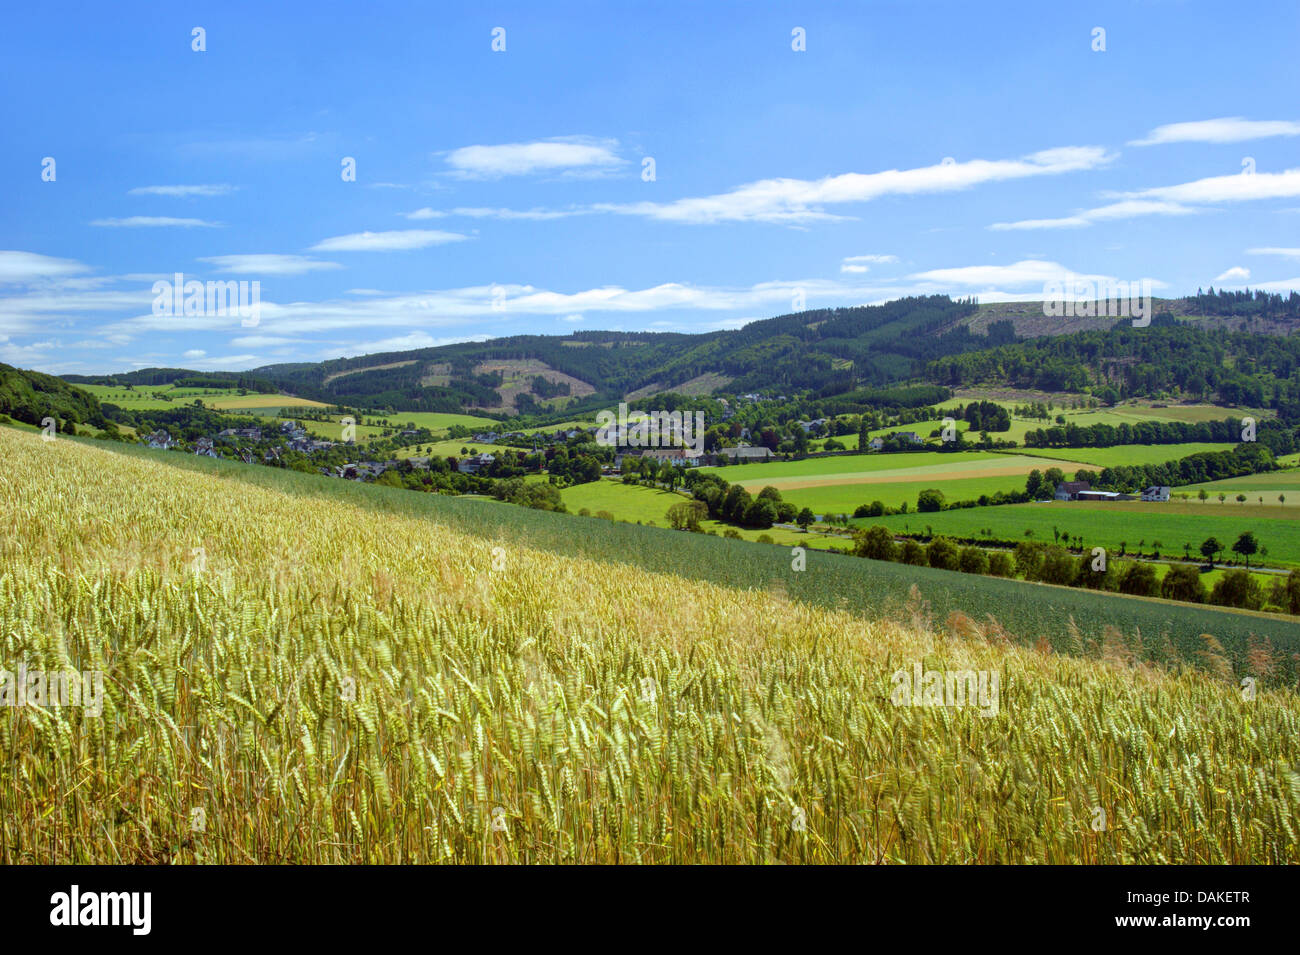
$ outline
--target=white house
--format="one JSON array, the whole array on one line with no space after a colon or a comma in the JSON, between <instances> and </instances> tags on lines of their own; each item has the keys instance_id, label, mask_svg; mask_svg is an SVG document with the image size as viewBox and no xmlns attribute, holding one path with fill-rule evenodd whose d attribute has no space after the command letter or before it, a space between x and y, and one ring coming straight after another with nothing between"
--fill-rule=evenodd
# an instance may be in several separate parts
<instances>
[{"instance_id":1,"label":"white house","mask_svg":"<svg viewBox=\"0 0 1300 955\"><path fill-rule=\"evenodd\" d=\"M1166 502L1170 500L1170 494L1171 488L1167 486L1154 486L1144 489L1141 493L1141 501Z\"/></svg>"}]
</instances>

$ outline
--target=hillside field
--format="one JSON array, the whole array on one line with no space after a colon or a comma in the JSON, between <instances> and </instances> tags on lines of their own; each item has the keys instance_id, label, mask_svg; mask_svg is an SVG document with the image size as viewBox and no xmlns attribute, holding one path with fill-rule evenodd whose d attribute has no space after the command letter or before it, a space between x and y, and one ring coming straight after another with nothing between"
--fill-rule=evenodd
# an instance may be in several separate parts
<instances>
[{"instance_id":1,"label":"hillside field","mask_svg":"<svg viewBox=\"0 0 1300 955\"><path fill-rule=\"evenodd\" d=\"M784 549L336 481L228 462L39 437L0 427L6 492L0 500L0 647L6 664L107 670L102 715L80 708L0 719L0 862L482 862L1295 863L1297 857L1300 703L1291 689L1266 690L1245 703L1225 657L1209 671L1189 666L1203 631L1221 634L1232 660L1245 667L1243 625L1268 633L1263 617L1129 601L1088 594L813 554L804 573L791 573ZM894 675L916 666L999 675L992 706L937 709L891 702ZM1043 621L1078 619L1077 656L1006 642L981 613L1042 601ZM1145 648L1171 668L1126 663L1137 647L1124 635L1145 609L1167 617L1173 629L1144 628ZM901 569L909 597L885 614L858 603ZM943 616L945 597L982 591L975 617ZM1099 834L1088 825L1097 805L1119 823ZM768 589L719 584L729 574L773 583ZM190 825L196 807L206 815L202 833ZM1275 646L1295 648L1279 629Z\"/></svg>"}]
</instances>

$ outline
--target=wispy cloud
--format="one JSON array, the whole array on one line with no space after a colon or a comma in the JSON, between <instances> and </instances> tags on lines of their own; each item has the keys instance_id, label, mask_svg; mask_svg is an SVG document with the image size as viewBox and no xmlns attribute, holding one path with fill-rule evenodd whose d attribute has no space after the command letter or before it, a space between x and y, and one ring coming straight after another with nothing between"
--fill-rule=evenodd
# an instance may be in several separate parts
<instances>
[{"instance_id":1,"label":"wispy cloud","mask_svg":"<svg viewBox=\"0 0 1300 955\"><path fill-rule=\"evenodd\" d=\"M849 173L813 180L783 178L757 181L717 195L681 199L663 203L599 204L593 207L602 211L641 216L662 221L696 224L746 221L793 224L846 218L826 211L827 207L866 202L886 196L960 191L985 183L1095 169L1112 161L1115 157L1100 146L1077 146L1044 150L1019 159L950 161L918 168L867 173Z\"/></svg>"},{"instance_id":2,"label":"wispy cloud","mask_svg":"<svg viewBox=\"0 0 1300 955\"><path fill-rule=\"evenodd\" d=\"M913 274L909 277L915 281L934 283L943 288L984 288L986 295L1000 287L1019 289L1030 287L1041 289L1050 283L1096 283L1117 281L1115 276L1080 273L1056 262L1038 259L1027 259L1008 265L979 265L929 270ZM1165 287L1165 283L1150 279L1153 288Z\"/></svg>"},{"instance_id":3,"label":"wispy cloud","mask_svg":"<svg viewBox=\"0 0 1300 955\"><path fill-rule=\"evenodd\" d=\"M89 267L72 259L58 258L30 252L15 250L0 250L0 284L28 284L34 281L65 278L89 271Z\"/></svg>"},{"instance_id":4,"label":"wispy cloud","mask_svg":"<svg viewBox=\"0 0 1300 955\"><path fill-rule=\"evenodd\" d=\"M134 216L123 218L106 218L93 220L90 225L100 227L126 227L130 228L147 227L219 227L221 223L211 222L195 218L160 217L150 216Z\"/></svg>"},{"instance_id":5,"label":"wispy cloud","mask_svg":"<svg viewBox=\"0 0 1300 955\"><path fill-rule=\"evenodd\" d=\"M572 216L592 214L595 210L582 208L558 209L535 208L528 210L514 210L503 208L469 207L461 207L445 210L437 210L430 207L424 207L402 215L409 220L424 220L456 217L475 218L492 218L504 220L548 220L564 218Z\"/></svg>"},{"instance_id":6,"label":"wispy cloud","mask_svg":"<svg viewBox=\"0 0 1300 955\"><path fill-rule=\"evenodd\" d=\"M1146 138L1130 141L1129 145L1140 146L1186 142L1227 143L1279 136L1289 136L1300 135L1300 122L1286 121L1254 121L1239 117L1227 117L1215 119L1168 124L1157 127Z\"/></svg>"},{"instance_id":7,"label":"wispy cloud","mask_svg":"<svg viewBox=\"0 0 1300 955\"><path fill-rule=\"evenodd\" d=\"M311 247L311 251L404 251L466 240L466 236L454 233L432 230L393 230L393 231L353 233L326 239Z\"/></svg>"},{"instance_id":8,"label":"wispy cloud","mask_svg":"<svg viewBox=\"0 0 1300 955\"><path fill-rule=\"evenodd\" d=\"M840 269L841 273L859 274L868 272L871 264L893 264L899 261L897 256L890 254L865 254L867 255L850 256L842 259Z\"/></svg>"},{"instance_id":9,"label":"wispy cloud","mask_svg":"<svg viewBox=\"0 0 1300 955\"><path fill-rule=\"evenodd\" d=\"M1077 228L1090 226L1098 222L1152 215L1183 215L1194 214L1200 210L1174 202L1147 200L1124 200L1115 203L1082 211L1068 217L1020 220L1011 222L994 223L988 227L996 231Z\"/></svg>"},{"instance_id":10,"label":"wispy cloud","mask_svg":"<svg viewBox=\"0 0 1300 955\"><path fill-rule=\"evenodd\" d=\"M1215 277L1214 282L1237 281L1244 281L1250 279L1250 271L1246 267L1234 266Z\"/></svg>"},{"instance_id":11,"label":"wispy cloud","mask_svg":"<svg viewBox=\"0 0 1300 955\"><path fill-rule=\"evenodd\" d=\"M1300 248L1290 247L1259 247L1247 249L1247 254L1258 255L1272 255L1293 258L1300 258Z\"/></svg>"},{"instance_id":12,"label":"wispy cloud","mask_svg":"<svg viewBox=\"0 0 1300 955\"><path fill-rule=\"evenodd\" d=\"M1121 194L1129 198L1145 198L1194 203L1211 203L1243 201L1300 196L1300 167L1277 173L1256 172L1235 174L1205 178L1191 182Z\"/></svg>"},{"instance_id":13,"label":"wispy cloud","mask_svg":"<svg viewBox=\"0 0 1300 955\"><path fill-rule=\"evenodd\" d=\"M153 195L169 197L210 197L230 194L235 191L236 187L226 184L209 184L205 185L160 185L137 187L128 191L128 195Z\"/></svg>"},{"instance_id":14,"label":"wispy cloud","mask_svg":"<svg viewBox=\"0 0 1300 955\"><path fill-rule=\"evenodd\" d=\"M199 258L199 260L217 266L217 271L227 273L275 275L296 275L316 271L332 270L343 268L340 264L307 256L280 254L233 254Z\"/></svg>"},{"instance_id":15,"label":"wispy cloud","mask_svg":"<svg viewBox=\"0 0 1300 955\"><path fill-rule=\"evenodd\" d=\"M582 137L560 137L540 141L494 145L475 145L458 148L445 154L445 160L454 175L466 178L494 178L540 174L587 175L606 173L618 168L627 162L617 155L617 141Z\"/></svg>"}]
</instances>

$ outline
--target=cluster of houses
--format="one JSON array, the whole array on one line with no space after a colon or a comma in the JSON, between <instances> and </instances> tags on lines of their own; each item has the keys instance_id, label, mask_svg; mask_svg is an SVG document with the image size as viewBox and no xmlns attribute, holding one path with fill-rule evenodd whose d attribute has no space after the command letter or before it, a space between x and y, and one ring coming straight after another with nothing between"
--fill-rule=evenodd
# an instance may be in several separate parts
<instances>
[{"instance_id":1,"label":"cluster of houses","mask_svg":"<svg viewBox=\"0 0 1300 955\"><path fill-rule=\"evenodd\" d=\"M891 439L900 439L908 443L920 445L924 443L924 439L912 431L892 432L888 437ZM869 440L868 447L874 451L881 451L885 443L885 438L879 437Z\"/></svg>"},{"instance_id":2,"label":"cluster of houses","mask_svg":"<svg viewBox=\"0 0 1300 955\"><path fill-rule=\"evenodd\" d=\"M195 441L194 454L199 456L220 457L215 448L218 442L227 443L238 446L239 442L258 443L264 439L264 429L257 427L226 428L213 437L200 437ZM305 453L333 448L336 442L313 439L298 422L290 420L282 423L277 433L285 440L289 449ZM170 450L180 447L180 441L174 438L164 429L159 429L146 436L145 441L148 447L155 449ZM265 460L279 459L279 448L271 448L262 455ZM241 448L240 457L251 462L252 454L247 448Z\"/></svg>"},{"instance_id":3,"label":"cluster of houses","mask_svg":"<svg viewBox=\"0 0 1300 955\"><path fill-rule=\"evenodd\" d=\"M493 431L479 432L472 435L472 442L486 444L507 443L513 441L526 441L531 440L537 443L549 445L560 443L572 438L579 436L585 432L577 429L559 430L552 433L542 432L527 433L518 431L499 433ZM595 428L587 430L594 432Z\"/></svg>"},{"instance_id":4,"label":"cluster of houses","mask_svg":"<svg viewBox=\"0 0 1300 955\"><path fill-rule=\"evenodd\" d=\"M1123 501L1140 500L1146 502L1166 502L1170 500L1171 487L1167 486L1151 486L1141 491L1140 495L1092 489L1089 481L1067 481L1057 485L1054 498L1059 501Z\"/></svg>"}]
</instances>

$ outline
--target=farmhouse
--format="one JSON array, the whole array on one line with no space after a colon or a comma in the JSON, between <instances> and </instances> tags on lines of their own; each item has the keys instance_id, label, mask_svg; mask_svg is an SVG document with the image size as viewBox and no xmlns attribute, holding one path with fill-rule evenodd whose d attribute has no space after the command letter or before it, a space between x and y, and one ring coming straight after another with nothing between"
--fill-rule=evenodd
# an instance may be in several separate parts
<instances>
[{"instance_id":1,"label":"farmhouse","mask_svg":"<svg viewBox=\"0 0 1300 955\"><path fill-rule=\"evenodd\" d=\"M1145 489L1141 492L1141 500L1149 502L1166 502L1170 500L1170 494L1171 488L1167 486L1153 486Z\"/></svg>"},{"instance_id":2,"label":"farmhouse","mask_svg":"<svg viewBox=\"0 0 1300 955\"><path fill-rule=\"evenodd\" d=\"M1060 501L1079 500L1081 494L1090 492L1091 488L1090 482L1084 481L1074 481L1070 482L1063 482L1057 485L1055 493L1055 499Z\"/></svg>"},{"instance_id":3,"label":"farmhouse","mask_svg":"<svg viewBox=\"0 0 1300 955\"><path fill-rule=\"evenodd\" d=\"M176 443L165 430L160 429L150 434L147 439L148 447L156 449L171 449Z\"/></svg>"},{"instance_id":4,"label":"farmhouse","mask_svg":"<svg viewBox=\"0 0 1300 955\"><path fill-rule=\"evenodd\" d=\"M477 474L480 470L488 467L494 462L495 458L493 454L479 454L462 459L458 463L457 468L460 473L471 474Z\"/></svg>"},{"instance_id":5,"label":"farmhouse","mask_svg":"<svg viewBox=\"0 0 1300 955\"><path fill-rule=\"evenodd\" d=\"M694 450L687 448L668 448L666 449L651 449L643 450L639 456L643 459L651 459L658 462L668 461L676 466L691 466L699 464L701 455L697 454Z\"/></svg>"},{"instance_id":6,"label":"farmhouse","mask_svg":"<svg viewBox=\"0 0 1300 955\"><path fill-rule=\"evenodd\" d=\"M877 437L870 440L868 443L869 448L875 451L879 451L883 448L884 442L882 438Z\"/></svg>"}]
</instances>

